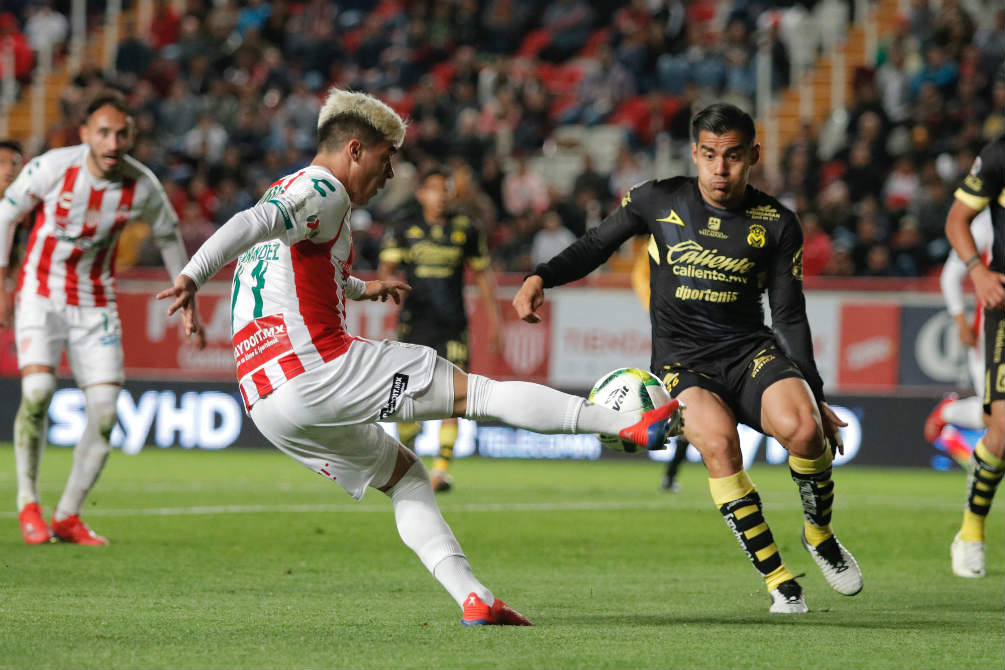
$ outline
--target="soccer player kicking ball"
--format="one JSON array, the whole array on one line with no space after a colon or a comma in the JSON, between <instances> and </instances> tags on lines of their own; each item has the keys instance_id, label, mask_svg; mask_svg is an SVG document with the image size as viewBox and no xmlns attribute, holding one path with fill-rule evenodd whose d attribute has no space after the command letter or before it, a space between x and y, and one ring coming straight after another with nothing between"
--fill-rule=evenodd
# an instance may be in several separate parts
<instances>
[{"instance_id":1,"label":"soccer player kicking ball","mask_svg":"<svg viewBox=\"0 0 1005 670\"><path fill-rule=\"evenodd\" d=\"M1005 135L985 146L955 193L955 200L946 220L946 235L970 275L985 318L984 333L985 371L983 397L984 419L988 429L976 446L970 462L966 506L961 527L951 544L951 563L954 574L963 577L977 578L985 576L985 524L995 492L1005 474L1005 344ZM991 258L987 265L979 253L971 229L971 222L985 206L990 211L992 230Z\"/></svg>"},{"instance_id":2,"label":"soccer player kicking ball","mask_svg":"<svg viewBox=\"0 0 1005 670\"><path fill-rule=\"evenodd\" d=\"M185 330L190 329L197 289L232 259L238 258L232 292L233 341L241 394L254 424L275 446L310 469L335 481L358 501L370 485L390 496L400 537L462 608L465 625L531 625L476 579L458 541L440 514L428 475L418 457L374 423L379 420L402 422L457 417L497 420L539 432L598 432L617 435L649 448L661 448L676 401L644 413L620 413L543 386L520 382L500 382L461 371L426 346L358 338L346 332L346 300L400 300L410 287L397 279L364 282L350 274L352 255L349 204L365 205L393 174L391 159L405 136L405 123L392 109L368 94L332 89L321 111L318 124L318 150L312 164L274 183L255 206L236 215L203 244L172 285L157 298L174 298L168 313L181 312Z\"/></svg>"},{"instance_id":3,"label":"soccer player kicking ball","mask_svg":"<svg viewBox=\"0 0 1005 670\"><path fill-rule=\"evenodd\" d=\"M186 254L178 229L178 220L158 180L148 168L126 154L133 137L133 119L122 94L105 91L91 101L80 134L83 144L51 150L28 162L0 200L0 277L6 274L10 225L34 209L34 223L17 282L15 336L22 392L14 427L14 448L17 474L19 522L25 542L36 545L50 540L50 528L43 519L38 486L38 472L44 438L45 417L57 384L55 374L64 347L77 384L83 389L87 424L74 452L73 464L65 490L52 517L52 534L60 540L85 545L106 545L108 540L92 531L79 517L85 498L97 481L111 449L109 438L117 419L116 403L124 380L121 329L114 290L114 259L119 236L128 221L140 218L150 225L168 271L173 275L186 263ZM8 327L9 300L5 287L0 287L0 328ZM206 342L195 311L188 331L203 347Z\"/></svg>"},{"instance_id":4,"label":"soccer player kicking ball","mask_svg":"<svg viewBox=\"0 0 1005 670\"><path fill-rule=\"evenodd\" d=\"M752 117L733 105L715 104L698 113L692 121L692 157L698 169L698 178L679 177L645 182L627 192L619 209L560 254L534 269L513 301L522 319L536 323L546 288L580 279L602 263L625 241L638 234L649 234L652 340L651 370L663 378L671 394L688 407L684 436L700 452L707 468L712 499L768 588L772 601L771 613L807 613L801 586L782 560L762 510L761 500L743 466L737 427L738 420L776 438L789 452L790 472L799 492L805 519L800 538L832 588L845 595L856 595L862 588L862 574L853 556L838 542L830 525L835 490L831 479L832 443L840 449L837 432L842 423L824 401L823 384L815 366L802 286L802 235L796 216L776 200L748 185L749 170L760 156ZM764 324L761 295L767 287L775 332Z\"/></svg>"}]
</instances>

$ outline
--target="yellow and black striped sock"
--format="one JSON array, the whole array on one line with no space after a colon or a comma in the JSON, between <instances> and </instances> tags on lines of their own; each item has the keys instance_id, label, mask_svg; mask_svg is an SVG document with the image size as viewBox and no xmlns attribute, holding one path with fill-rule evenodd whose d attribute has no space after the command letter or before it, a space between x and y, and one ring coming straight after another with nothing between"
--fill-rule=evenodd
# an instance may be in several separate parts
<instances>
[{"instance_id":1,"label":"yellow and black striped sock","mask_svg":"<svg viewBox=\"0 0 1005 670\"><path fill-rule=\"evenodd\" d=\"M997 487L1005 472L1005 460L994 456L985 446L982 438L978 443L971 458L970 471L967 482L967 504L964 510L963 521L959 537L964 541L981 542L985 541L985 522Z\"/></svg>"},{"instance_id":2,"label":"yellow and black striped sock","mask_svg":"<svg viewBox=\"0 0 1005 670\"><path fill-rule=\"evenodd\" d=\"M830 448L825 448L823 453L817 459L807 459L791 455L789 457L790 472L793 480L798 486L804 514L804 531L807 541L815 547L834 535L830 525L834 494L834 485L831 478L833 455Z\"/></svg>"},{"instance_id":3,"label":"yellow and black striped sock","mask_svg":"<svg viewBox=\"0 0 1005 670\"><path fill-rule=\"evenodd\" d=\"M771 532L763 516L761 501L746 471L742 470L736 474L721 478L709 478L710 490L714 501L723 516L727 526L731 529L753 565L763 577L770 592L783 582L794 578L793 574L786 568L781 558Z\"/></svg>"},{"instance_id":4,"label":"yellow and black striped sock","mask_svg":"<svg viewBox=\"0 0 1005 670\"><path fill-rule=\"evenodd\" d=\"M403 444L414 451L414 438L421 432L422 424L419 422L411 422L407 423L398 423L397 427L399 439Z\"/></svg>"},{"instance_id":5,"label":"yellow and black striped sock","mask_svg":"<svg viewBox=\"0 0 1005 670\"><path fill-rule=\"evenodd\" d=\"M438 455L433 464L433 469L445 472L449 467L453 457L453 452L458 433L458 426L456 421L444 420L441 425L439 434L440 446Z\"/></svg>"}]
</instances>

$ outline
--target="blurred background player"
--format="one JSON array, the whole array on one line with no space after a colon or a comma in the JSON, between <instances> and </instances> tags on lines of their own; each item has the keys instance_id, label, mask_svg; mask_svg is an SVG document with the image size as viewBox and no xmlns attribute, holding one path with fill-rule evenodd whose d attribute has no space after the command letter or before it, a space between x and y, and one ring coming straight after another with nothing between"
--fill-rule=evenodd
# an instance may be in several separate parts
<instances>
[{"instance_id":1,"label":"blurred background player","mask_svg":"<svg viewBox=\"0 0 1005 670\"><path fill-rule=\"evenodd\" d=\"M176 274L187 260L176 217L157 178L143 165L126 154L133 139L133 118L121 93L104 91L91 102L79 131L82 144L49 151L29 161L0 201L0 261L6 274L10 226L34 209L35 221L18 277L14 324L18 363L22 377L22 394L14 425L14 448L17 474L19 523L26 543L37 544L50 540L50 529L43 520L38 487L38 477L48 406L56 387L56 371L64 348L75 380L85 395L86 428L74 450L73 463L67 485L52 516L52 534L64 541L89 545L106 545L107 540L93 532L79 517L83 502L99 477L111 447L108 439L117 421L116 404L124 380L121 329L114 290L114 260L118 237L129 220L142 219L152 227L167 270ZM6 289L0 291L0 314L7 314L10 302ZM204 347L202 328L196 317L193 333Z\"/></svg>"},{"instance_id":2,"label":"blurred background player","mask_svg":"<svg viewBox=\"0 0 1005 670\"><path fill-rule=\"evenodd\" d=\"M0 140L0 193L6 190L13 181L19 171L23 156L22 148L18 142L10 140ZM7 272L0 278L0 282L8 278L12 279L19 261L16 246L15 239L20 227L15 225L8 233L7 241L9 252L7 267ZM9 328L12 322L13 314L13 304L8 304L5 314L0 314L0 327Z\"/></svg>"},{"instance_id":3,"label":"blurred background player","mask_svg":"<svg viewBox=\"0 0 1005 670\"><path fill-rule=\"evenodd\" d=\"M831 444L840 449L838 429L844 425L825 402L822 381L815 365L802 285L802 233L796 216L773 198L747 184L750 169L760 158L753 119L735 105L719 103L705 108L692 119L692 156L699 176L647 181L631 189L622 199L621 207L558 256L539 266L525 281L513 302L519 316L529 322L541 321L536 311L544 301L544 289L581 278L603 263L622 243L636 235L649 233L651 287L652 369L660 372L671 395L686 407L684 434L702 456L708 470L711 495L729 527L764 580L772 600L772 613L804 613L808 611L801 587L783 561L763 514L760 497L744 468L737 427L740 421L778 440L788 450L791 475L798 488L805 518L800 539L834 590L848 596L860 593L863 577L856 561L837 539L830 525L834 494ZM761 295L767 287L774 331L765 326Z\"/></svg>"},{"instance_id":4,"label":"blurred background player","mask_svg":"<svg viewBox=\"0 0 1005 670\"><path fill-rule=\"evenodd\" d=\"M497 420L538 432L598 432L618 435L651 449L662 445L671 413L676 414L677 402L643 413L617 412L544 386L521 382L500 382L464 372L426 346L353 337L346 330L346 300L400 300L410 287L396 278L364 282L350 274L353 252L349 215L352 204L365 205L394 175L391 159L405 138L405 123L390 107L368 94L332 89L318 116L317 152L311 164L274 182L255 207L238 212L201 246L170 287L157 298L174 298L168 313L181 311L184 328L192 331L196 290L232 259L238 258L231 301L235 354L241 395L254 424L271 443L309 469L332 480L358 501L370 486L390 496L400 537L460 606L464 625L531 625L475 578L462 548L441 514L422 460L375 424L379 420L407 422L450 417Z\"/></svg>"},{"instance_id":5,"label":"blurred background player","mask_svg":"<svg viewBox=\"0 0 1005 670\"><path fill-rule=\"evenodd\" d=\"M967 319L963 289L963 283L968 274L966 266L955 251L950 251L940 275L940 284L947 310L954 320L959 340L966 350L968 369L975 394L960 399L956 393L948 394L935 408L926 420L923 433L926 441L933 443L938 439L945 426L949 424L972 430L984 430L983 396L985 371L984 360L983 313L979 304L975 309L973 323ZM990 261L992 233L990 212L986 207L973 220L970 227L977 250L986 265Z\"/></svg>"},{"instance_id":6,"label":"blurred background player","mask_svg":"<svg viewBox=\"0 0 1005 670\"><path fill-rule=\"evenodd\" d=\"M961 528L951 543L952 572L961 577L981 577L985 576L985 523L997 488L1005 471L1005 344L1005 226L1005 135L985 146L955 193L955 200L946 219L946 236L969 272L978 300L978 307L984 310L985 369L983 403L987 431L977 444L972 455L966 492L967 498ZM990 261L985 265L971 230L971 222L985 206L989 209L993 236Z\"/></svg>"},{"instance_id":7,"label":"blurred background player","mask_svg":"<svg viewBox=\"0 0 1005 670\"><path fill-rule=\"evenodd\" d=\"M638 245L636 251L631 272L631 282L633 290L646 311L649 312L650 300L650 265L647 245L645 243ZM681 464L684 462L689 444L684 435L677 435L674 441L675 443L673 455L667 463L660 481L660 490L672 492L678 492L681 487L677 478Z\"/></svg>"},{"instance_id":8,"label":"blurred background player","mask_svg":"<svg viewBox=\"0 0 1005 670\"><path fill-rule=\"evenodd\" d=\"M470 269L480 294L488 320L485 334L493 351L500 351L500 317L484 232L467 215L450 212L451 184L445 169L434 166L421 177L416 197L419 206L400 218L387 233L380 256L379 278L386 279L403 269L405 280L412 288L404 300L399 314L398 337L400 341L430 346L441 356L465 371L469 368L469 332L464 300L464 266ZM433 464L431 478L435 492L446 492L452 487L453 479L448 473L458 432L457 419L443 419L439 433L439 452ZM400 439L408 445L422 428L417 422L397 425Z\"/></svg>"}]
</instances>

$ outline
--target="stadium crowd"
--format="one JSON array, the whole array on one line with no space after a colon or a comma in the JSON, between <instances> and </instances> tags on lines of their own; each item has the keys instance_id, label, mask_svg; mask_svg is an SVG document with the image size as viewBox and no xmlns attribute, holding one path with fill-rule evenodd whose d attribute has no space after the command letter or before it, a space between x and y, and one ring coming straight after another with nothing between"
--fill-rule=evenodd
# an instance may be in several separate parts
<instances>
[{"instance_id":1,"label":"stadium crowd","mask_svg":"<svg viewBox=\"0 0 1005 670\"><path fill-rule=\"evenodd\" d=\"M756 0L633 0L629 2L570 0L380 0L303 0L191 1L180 14L169 0L158 0L149 33L128 26L115 58L117 74L109 81L96 64L87 64L61 96L62 121L46 137L46 148L75 143L84 102L107 82L127 91L138 116L134 155L160 177L179 216L190 253L232 214L250 205L273 180L310 159L321 96L331 86L372 91L410 119L408 137L397 163L398 177L366 208L353 212L357 268L375 269L384 227L413 202L415 175L434 162L445 162L452 172L457 204L486 228L496 270L525 272L601 219L631 185L651 177L661 143L687 160L688 124L692 111L718 99L753 109L759 35L772 53L772 86L788 86L790 50L779 28L786 12L813 9L815 1L769 3ZM918 277L936 271L950 249L941 232L956 184L983 144L1005 130L1005 8L977 0L913 0L893 35L883 35L873 66L856 71L851 104L819 127L808 123L783 151L780 175L774 179L758 169L753 182L798 211L805 231L805 275ZM556 145L554 131L571 123L591 128L607 124L623 129L610 171L598 166L596 146L581 145L582 167L567 189L548 180L534 162ZM9 2L0 18L0 40L12 40L18 53L65 40L67 2ZM120 241L119 258L123 264L159 264L158 252L142 226L135 226Z\"/></svg>"}]
</instances>

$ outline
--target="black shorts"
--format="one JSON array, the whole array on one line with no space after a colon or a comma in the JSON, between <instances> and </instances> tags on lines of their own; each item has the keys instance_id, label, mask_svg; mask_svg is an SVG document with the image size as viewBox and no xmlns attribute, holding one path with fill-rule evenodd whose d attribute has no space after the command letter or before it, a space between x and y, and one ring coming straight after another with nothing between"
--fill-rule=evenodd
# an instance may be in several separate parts
<instances>
[{"instance_id":1,"label":"black shorts","mask_svg":"<svg viewBox=\"0 0 1005 670\"><path fill-rule=\"evenodd\" d=\"M748 340L739 345L735 355L662 364L659 373L671 396L675 397L682 391L691 387L698 387L715 393L728 405L739 421L763 433L760 421L762 395L767 388L776 382L788 378L804 378L800 370L781 350L773 337L766 336L752 343Z\"/></svg>"},{"instance_id":2,"label":"black shorts","mask_svg":"<svg viewBox=\"0 0 1005 670\"><path fill-rule=\"evenodd\" d=\"M985 340L985 377L983 407L985 414L991 414L991 403L1005 400L1005 310L985 310L984 336Z\"/></svg>"},{"instance_id":3,"label":"black shorts","mask_svg":"<svg viewBox=\"0 0 1005 670\"><path fill-rule=\"evenodd\" d=\"M468 330L445 330L441 328L425 327L421 325L399 324L398 333L399 340L408 343L424 345L434 349L439 356L456 365L464 371L468 370L469 363Z\"/></svg>"}]
</instances>

